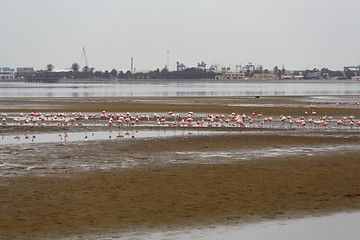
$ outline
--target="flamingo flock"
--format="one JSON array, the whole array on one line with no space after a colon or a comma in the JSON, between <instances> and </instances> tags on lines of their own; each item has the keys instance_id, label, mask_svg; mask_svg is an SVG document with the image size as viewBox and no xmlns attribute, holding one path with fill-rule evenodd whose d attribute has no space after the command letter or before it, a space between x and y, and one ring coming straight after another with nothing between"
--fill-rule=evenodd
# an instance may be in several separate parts
<instances>
[{"instance_id":1,"label":"flamingo flock","mask_svg":"<svg viewBox=\"0 0 360 240\"><path fill-rule=\"evenodd\" d=\"M304 130L307 125L309 128L318 130L322 129L326 130L330 126L340 129L347 125L351 130L355 124L360 129L360 120L355 118L353 115L340 117L334 120L332 116L325 115L317 118L316 105L310 105L310 115L306 110L302 116L297 117L281 114L278 120L273 116L263 116L263 112L257 113L255 111L249 115L243 114L238 114L234 111L230 114L195 114L190 111L186 113L174 113L173 111L163 114L154 113L152 114L144 114L125 112L127 113L107 113L103 110L100 114L94 113L83 113L79 112L63 113L48 113L44 114L40 112L31 112L25 115L21 113L11 117L6 113L1 113L1 119L2 125L6 125L12 121L12 125L32 126L41 125L58 125L62 126L73 125L88 125L93 126L97 124L104 126L147 126L197 127L234 127L245 128L243 127L253 128L257 127L264 128L270 128L274 127L291 129L295 126Z\"/></svg>"}]
</instances>

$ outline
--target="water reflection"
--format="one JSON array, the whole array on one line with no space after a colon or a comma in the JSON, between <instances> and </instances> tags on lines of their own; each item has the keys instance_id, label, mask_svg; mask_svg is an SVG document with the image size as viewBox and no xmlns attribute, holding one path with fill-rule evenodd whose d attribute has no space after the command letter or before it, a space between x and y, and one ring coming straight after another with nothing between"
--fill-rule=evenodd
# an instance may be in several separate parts
<instances>
[{"instance_id":1,"label":"water reflection","mask_svg":"<svg viewBox=\"0 0 360 240\"><path fill-rule=\"evenodd\" d=\"M25 134L2 136L0 142L2 144L13 144L36 143L44 143L67 142L90 141L100 140L119 139L149 138L154 138L180 136L184 136L196 134L219 134L224 132L220 132L213 133L200 131L180 130L161 130L145 130L141 131L137 130L113 131L112 130L108 131L84 132L54 133L40 133L29 136L30 135Z\"/></svg>"},{"instance_id":2,"label":"water reflection","mask_svg":"<svg viewBox=\"0 0 360 240\"><path fill-rule=\"evenodd\" d=\"M51 84L45 83L0 83L0 97L110 97L114 97L129 96L133 97L150 96L162 96L169 97L178 96L182 97L201 96L277 96L304 95L360 95L360 84L355 82L325 82L321 83L317 82L298 83L268 82L263 83L245 82L205 82L167 81L162 81L137 82L129 83L125 82L113 83L93 83L89 84L83 83L55 83Z\"/></svg>"},{"instance_id":3,"label":"water reflection","mask_svg":"<svg viewBox=\"0 0 360 240\"><path fill-rule=\"evenodd\" d=\"M244 224L225 226L205 227L197 229L193 229L189 228L176 231L159 231L139 233L129 233L125 238L132 239L145 239L152 240L156 239L179 240L191 239L202 240L227 239L228 240L249 239L256 240L281 240L290 239L294 240L313 239L325 239L329 240L348 239L356 239L360 235L360 231L357 224L360 220L360 212L354 212L352 213L344 213L318 217L310 217L302 219L286 220L279 220L249 224Z\"/></svg>"}]
</instances>

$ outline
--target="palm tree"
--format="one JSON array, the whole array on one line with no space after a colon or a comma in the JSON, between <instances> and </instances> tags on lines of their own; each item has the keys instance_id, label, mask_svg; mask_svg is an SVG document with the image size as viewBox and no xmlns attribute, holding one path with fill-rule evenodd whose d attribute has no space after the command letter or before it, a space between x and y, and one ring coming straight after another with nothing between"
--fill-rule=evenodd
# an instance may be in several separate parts
<instances>
[{"instance_id":1,"label":"palm tree","mask_svg":"<svg viewBox=\"0 0 360 240\"><path fill-rule=\"evenodd\" d=\"M88 66L84 66L82 70L82 71L87 73L89 71L89 67Z\"/></svg>"},{"instance_id":2,"label":"palm tree","mask_svg":"<svg viewBox=\"0 0 360 240\"><path fill-rule=\"evenodd\" d=\"M111 70L110 74L112 78L116 78L117 74L118 73L116 69L112 69L112 72Z\"/></svg>"},{"instance_id":3,"label":"palm tree","mask_svg":"<svg viewBox=\"0 0 360 240\"><path fill-rule=\"evenodd\" d=\"M88 66L84 66L82 70L81 77L85 79L90 77L91 73L89 72L90 68Z\"/></svg>"},{"instance_id":4,"label":"palm tree","mask_svg":"<svg viewBox=\"0 0 360 240\"><path fill-rule=\"evenodd\" d=\"M117 77L121 79L125 77L125 73L122 71L120 71L117 76Z\"/></svg>"},{"instance_id":5,"label":"palm tree","mask_svg":"<svg viewBox=\"0 0 360 240\"><path fill-rule=\"evenodd\" d=\"M258 71L259 69L259 71L262 75L263 71L263 67L264 66L260 65Z\"/></svg>"},{"instance_id":6,"label":"palm tree","mask_svg":"<svg viewBox=\"0 0 360 240\"><path fill-rule=\"evenodd\" d=\"M55 67L51 64L48 64L46 67L46 71L51 72L54 68Z\"/></svg>"},{"instance_id":7,"label":"palm tree","mask_svg":"<svg viewBox=\"0 0 360 240\"><path fill-rule=\"evenodd\" d=\"M278 66L275 66L273 69L274 75L277 75L278 71L279 71Z\"/></svg>"}]
</instances>

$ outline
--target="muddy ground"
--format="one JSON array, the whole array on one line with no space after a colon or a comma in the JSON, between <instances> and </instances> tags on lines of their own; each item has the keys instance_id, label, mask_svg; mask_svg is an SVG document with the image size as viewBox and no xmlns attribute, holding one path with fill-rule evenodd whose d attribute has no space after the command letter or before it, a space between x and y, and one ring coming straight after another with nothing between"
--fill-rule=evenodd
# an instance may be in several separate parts
<instances>
[{"instance_id":1,"label":"muddy ground","mask_svg":"<svg viewBox=\"0 0 360 240\"><path fill-rule=\"evenodd\" d=\"M236 224L278 218L285 219L339 212L360 210L360 164L359 131L333 132L317 132L267 131L262 134L252 134L249 128L245 134L228 134L185 136L181 137L136 139L129 141L90 141L85 143L47 144L37 144L30 147L18 146L0 146L2 151L1 161L19 160L37 162L66 162L62 169L53 172L45 170L46 174L7 175L3 172L0 178L0 239L25 239L78 237L101 233L119 237L123 233L131 231L150 231L156 229L176 229L186 227ZM318 115L329 114L338 117L352 115L359 119L359 109L356 103L346 103L346 96L341 107L331 102L318 102L288 97L275 97L263 99L237 98L177 98L145 99L97 99L93 100L79 99L57 99L53 104L38 98L36 108L30 110L26 105L37 99L12 99L2 100L2 112L22 112L39 111L46 112L63 111L98 112L104 110L111 112L173 112L231 113L235 108L228 104L256 104L252 106L236 106L236 112L249 114L254 111L273 116L284 114L302 115L303 111L310 111L310 104L318 104ZM87 161L101 165L122 163L126 159L136 160L138 164L124 168L95 168L85 171L73 170L70 163ZM20 127L1 126L2 135L25 131L35 131ZM278 154L274 157L266 153L273 149L288 152L297 149L295 154ZM242 155L247 152L246 159L231 161ZM209 161L208 153L217 153ZM47 132L47 128L35 130ZM222 153L230 153L226 158Z\"/></svg>"}]
</instances>

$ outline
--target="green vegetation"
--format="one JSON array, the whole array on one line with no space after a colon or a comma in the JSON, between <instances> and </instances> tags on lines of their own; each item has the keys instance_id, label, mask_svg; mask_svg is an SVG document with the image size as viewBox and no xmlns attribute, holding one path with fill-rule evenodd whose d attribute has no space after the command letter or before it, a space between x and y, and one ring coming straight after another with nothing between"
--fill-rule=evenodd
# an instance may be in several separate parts
<instances>
[{"instance_id":1,"label":"green vegetation","mask_svg":"<svg viewBox=\"0 0 360 240\"><path fill-rule=\"evenodd\" d=\"M33 73L18 73L16 77L25 79L31 82L55 82L62 78L69 79L91 79L102 80L125 79L214 79L216 75L215 71L204 70L196 68L189 68L182 71L168 71L166 68L160 71L159 69L152 71L144 73L145 72L134 72L128 71L124 72L113 69L109 72L108 70L104 71L94 71L94 68L90 68L85 65L80 72L80 65L77 63L73 63L71 66L71 71L53 72L54 67L52 64L48 64L44 70L40 70Z\"/></svg>"},{"instance_id":2,"label":"green vegetation","mask_svg":"<svg viewBox=\"0 0 360 240\"><path fill-rule=\"evenodd\" d=\"M46 71L51 72L54 68L55 67L51 64L48 64L46 67Z\"/></svg>"},{"instance_id":3,"label":"green vegetation","mask_svg":"<svg viewBox=\"0 0 360 240\"><path fill-rule=\"evenodd\" d=\"M17 73L16 77L31 82L56 82L61 79L108 80L120 80L124 79L129 80L133 79L136 80L143 79L141 80L152 79L215 79L216 75L223 74L220 72L216 72L211 70L207 70L196 68L187 68L181 71L170 71L166 68L147 72L117 71L116 69L101 71L97 71L93 68L86 66L81 69L79 63L73 63L71 66L71 70L59 72L57 71L53 71L54 67L52 64L48 64L45 69L30 73ZM275 79L283 79L285 75L288 78L293 78L297 77L305 79L331 79L335 78L340 79L350 79L355 75L360 76L360 72L355 72L348 69L344 71L332 71L326 68L322 68L321 70L315 68L311 70L295 71L288 72L283 66L281 69L276 65L271 71L261 66L252 70L247 70L245 73L246 78L253 78L255 74L272 74Z\"/></svg>"}]
</instances>

